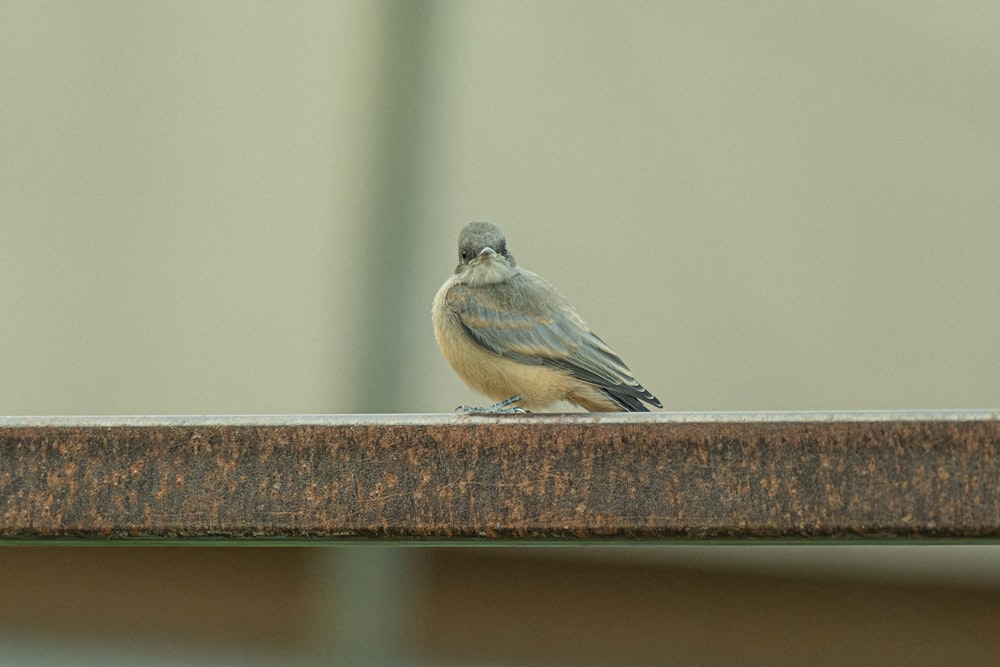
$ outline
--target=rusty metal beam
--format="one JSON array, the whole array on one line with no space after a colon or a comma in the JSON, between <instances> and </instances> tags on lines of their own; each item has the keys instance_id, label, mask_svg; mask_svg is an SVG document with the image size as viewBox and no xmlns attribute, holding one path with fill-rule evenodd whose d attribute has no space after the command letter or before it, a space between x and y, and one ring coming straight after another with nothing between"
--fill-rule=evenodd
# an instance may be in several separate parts
<instances>
[{"instance_id":1,"label":"rusty metal beam","mask_svg":"<svg viewBox=\"0 0 1000 667\"><path fill-rule=\"evenodd\" d=\"M301 541L334 538L487 539L591 538L690 539L837 537L864 538L909 537L1000 538L1000 411L961 411L945 413L799 413L475 416L453 415L339 415L329 416L0 418L0 538L282 538Z\"/></svg>"}]
</instances>

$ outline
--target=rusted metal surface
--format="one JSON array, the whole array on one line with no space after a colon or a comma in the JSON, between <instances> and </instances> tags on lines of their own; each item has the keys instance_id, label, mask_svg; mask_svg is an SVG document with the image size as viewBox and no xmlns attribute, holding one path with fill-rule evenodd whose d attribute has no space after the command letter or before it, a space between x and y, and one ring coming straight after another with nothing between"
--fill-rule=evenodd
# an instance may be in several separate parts
<instances>
[{"instance_id":1,"label":"rusted metal surface","mask_svg":"<svg viewBox=\"0 0 1000 667\"><path fill-rule=\"evenodd\" d=\"M1000 412L941 413L802 413L476 416L412 415L245 417L0 418L0 538L216 538L265 537L301 540L328 538L496 539L587 538L669 539L835 537L1000 537Z\"/></svg>"}]
</instances>

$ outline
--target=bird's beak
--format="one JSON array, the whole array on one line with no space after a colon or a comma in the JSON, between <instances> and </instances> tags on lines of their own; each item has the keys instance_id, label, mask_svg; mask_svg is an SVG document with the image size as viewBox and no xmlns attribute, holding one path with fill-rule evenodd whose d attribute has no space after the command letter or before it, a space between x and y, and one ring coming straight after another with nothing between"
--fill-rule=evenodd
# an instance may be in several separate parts
<instances>
[{"instance_id":1,"label":"bird's beak","mask_svg":"<svg viewBox=\"0 0 1000 667\"><path fill-rule=\"evenodd\" d=\"M479 253L478 257L482 257L485 255L490 257L490 258L494 257L497 253L492 247L486 246Z\"/></svg>"}]
</instances>

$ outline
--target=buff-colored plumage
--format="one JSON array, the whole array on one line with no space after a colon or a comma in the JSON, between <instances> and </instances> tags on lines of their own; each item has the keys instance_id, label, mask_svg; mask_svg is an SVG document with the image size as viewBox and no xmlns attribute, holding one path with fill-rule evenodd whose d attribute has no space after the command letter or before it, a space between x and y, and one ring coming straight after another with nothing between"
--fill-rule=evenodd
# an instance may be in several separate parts
<instances>
[{"instance_id":1,"label":"buff-colored plumage","mask_svg":"<svg viewBox=\"0 0 1000 667\"><path fill-rule=\"evenodd\" d=\"M469 386L498 402L520 394L517 406L530 410L543 409L563 399L591 411L647 411L643 402L662 408L659 400L638 383L622 360L598 337L592 333L565 297L540 277L516 265L501 231L491 223L478 222L466 226L459 236L459 264L455 274L445 282L433 301L432 316L437 341L447 361Z\"/></svg>"}]
</instances>

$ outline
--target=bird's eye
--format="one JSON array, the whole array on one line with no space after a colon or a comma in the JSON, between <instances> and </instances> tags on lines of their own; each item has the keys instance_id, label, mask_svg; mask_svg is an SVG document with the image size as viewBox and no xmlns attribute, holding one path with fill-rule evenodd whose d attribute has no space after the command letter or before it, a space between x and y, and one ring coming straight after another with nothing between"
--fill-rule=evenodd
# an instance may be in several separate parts
<instances>
[{"instance_id":1,"label":"bird's eye","mask_svg":"<svg viewBox=\"0 0 1000 667\"><path fill-rule=\"evenodd\" d=\"M460 254L461 260L462 261L464 262L468 260L468 252L464 250L462 250Z\"/></svg>"}]
</instances>

